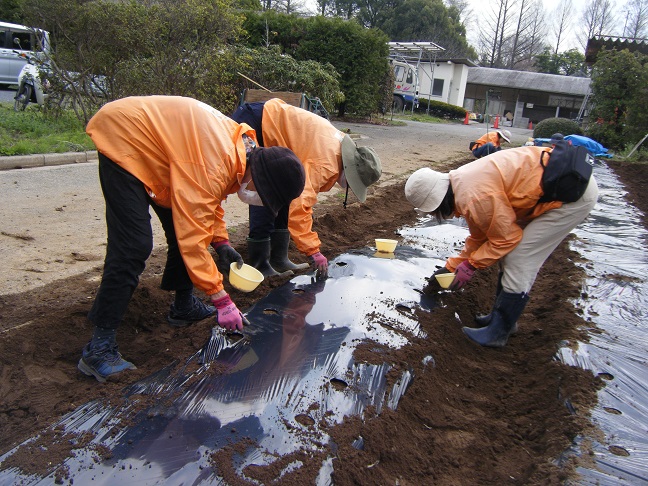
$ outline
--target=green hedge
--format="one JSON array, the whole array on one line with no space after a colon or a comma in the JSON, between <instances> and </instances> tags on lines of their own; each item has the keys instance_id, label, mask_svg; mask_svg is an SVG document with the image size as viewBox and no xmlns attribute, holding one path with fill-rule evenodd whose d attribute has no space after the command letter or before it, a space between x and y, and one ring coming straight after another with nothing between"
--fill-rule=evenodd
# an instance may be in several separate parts
<instances>
[{"instance_id":1,"label":"green hedge","mask_svg":"<svg viewBox=\"0 0 648 486\"><path fill-rule=\"evenodd\" d=\"M566 118L549 118L541 121L535 125L533 133L534 138L550 138L555 133L561 133L565 136L574 134L579 135L583 135L583 132L577 122Z\"/></svg>"},{"instance_id":2,"label":"green hedge","mask_svg":"<svg viewBox=\"0 0 648 486\"><path fill-rule=\"evenodd\" d=\"M467 111L461 107L443 102L433 100L419 99L419 104L417 108L415 108L415 112L420 113L428 113L428 104L429 106L429 115L437 117L452 120L464 120Z\"/></svg>"}]
</instances>

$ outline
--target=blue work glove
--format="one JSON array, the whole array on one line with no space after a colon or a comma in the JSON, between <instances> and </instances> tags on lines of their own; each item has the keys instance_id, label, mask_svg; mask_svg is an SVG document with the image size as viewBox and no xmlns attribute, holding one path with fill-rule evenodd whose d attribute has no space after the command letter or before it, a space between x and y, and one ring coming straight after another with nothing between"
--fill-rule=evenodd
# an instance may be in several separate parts
<instances>
[{"instance_id":1,"label":"blue work glove","mask_svg":"<svg viewBox=\"0 0 648 486\"><path fill-rule=\"evenodd\" d=\"M465 286L470 280L473 276L476 269L466 260L457 266L455 273L455 277L449 288L449 289L453 291L458 290Z\"/></svg>"},{"instance_id":2,"label":"blue work glove","mask_svg":"<svg viewBox=\"0 0 648 486\"><path fill-rule=\"evenodd\" d=\"M218 256L217 268L221 274L229 276L230 266L232 262L237 262L237 268L241 268L244 262L241 256L234 248L229 245L229 240L225 240L215 243L211 243Z\"/></svg>"}]
</instances>

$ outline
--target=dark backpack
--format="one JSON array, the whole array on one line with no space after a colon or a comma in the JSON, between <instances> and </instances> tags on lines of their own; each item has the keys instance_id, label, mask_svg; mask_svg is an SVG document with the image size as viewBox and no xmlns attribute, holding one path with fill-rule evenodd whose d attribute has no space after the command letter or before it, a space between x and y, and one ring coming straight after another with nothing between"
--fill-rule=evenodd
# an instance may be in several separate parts
<instances>
[{"instance_id":1,"label":"dark backpack","mask_svg":"<svg viewBox=\"0 0 648 486\"><path fill-rule=\"evenodd\" d=\"M585 147L581 146L574 146L565 141L557 143L551 152L543 152L540 161L544 171L542 178L542 186L544 194L538 202L560 201L567 203L576 201L582 197L588 185L593 169L594 160ZM548 157L548 163L544 161Z\"/></svg>"}]
</instances>

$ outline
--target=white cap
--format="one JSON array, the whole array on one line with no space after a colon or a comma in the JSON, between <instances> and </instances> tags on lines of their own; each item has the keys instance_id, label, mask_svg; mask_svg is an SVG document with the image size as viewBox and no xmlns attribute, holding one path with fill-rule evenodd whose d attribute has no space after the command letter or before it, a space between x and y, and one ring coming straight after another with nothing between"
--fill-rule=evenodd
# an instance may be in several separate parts
<instances>
[{"instance_id":1,"label":"white cap","mask_svg":"<svg viewBox=\"0 0 648 486\"><path fill-rule=\"evenodd\" d=\"M408 179L405 185L405 194L408 201L416 208L424 212L429 212L437 210L447 193L449 186L449 175L446 173L441 173L428 168L423 168L414 172Z\"/></svg>"},{"instance_id":2,"label":"white cap","mask_svg":"<svg viewBox=\"0 0 648 486\"><path fill-rule=\"evenodd\" d=\"M497 132L505 141L509 143L511 142L510 137L511 139L511 132L508 130L498 130Z\"/></svg>"}]
</instances>

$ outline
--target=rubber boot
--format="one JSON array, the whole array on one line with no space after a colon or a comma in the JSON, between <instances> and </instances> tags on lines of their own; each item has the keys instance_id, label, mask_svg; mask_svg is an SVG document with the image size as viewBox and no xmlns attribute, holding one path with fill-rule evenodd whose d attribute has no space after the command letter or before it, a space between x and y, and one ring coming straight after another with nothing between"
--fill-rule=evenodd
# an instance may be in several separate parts
<instances>
[{"instance_id":1,"label":"rubber boot","mask_svg":"<svg viewBox=\"0 0 648 486\"><path fill-rule=\"evenodd\" d=\"M529 299L529 295L525 293L509 293L502 291L498 296L493 309L491 321L487 327L479 328L473 328L463 327L462 330L471 340L482 346L500 348L505 346L509 337L516 325L517 321L524 309Z\"/></svg>"},{"instance_id":2,"label":"rubber boot","mask_svg":"<svg viewBox=\"0 0 648 486\"><path fill-rule=\"evenodd\" d=\"M308 269L310 266L308 263L296 264L290 261L288 257L288 252L290 240L290 232L286 229L281 229L279 230L275 230L271 235L271 243L270 264L276 271L281 272L289 270L295 271Z\"/></svg>"},{"instance_id":3,"label":"rubber boot","mask_svg":"<svg viewBox=\"0 0 648 486\"><path fill-rule=\"evenodd\" d=\"M108 377L126 370L132 370L137 369L135 365L123 359L118 350L118 346L116 342L116 329L108 329L96 327L91 340L83 349L81 358L78 364L78 369L85 374L89 376L93 376L100 382L105 382Z\"/></svg>"},{"instance_id":4,"label":"rubber boot","mask_svg":"<svg viewBox=\"0 0 648 486\"><path fill-rule=\"evenodd\" d=\"M264 239L247 239L249 264L259 270L265 277L280 276L289 276L293 274L293 271L278 272L272 267L269 261L271 250L271 240L269 237Z\"/></svg>"},{"instance_id":5,"label":"rubber boot","mask_svg":"<svg viewBox=\"0 0 648 486\"><path fill-rule=\"evenodd\" d=\"M478 328L487 326L490 323L492 315L492 310L490 314L484 315L475 316L474 320ZM502 290L502 281L503 273L499 271L495 298L497 302L497 298Z\"/></svg>"}]
</instances>

